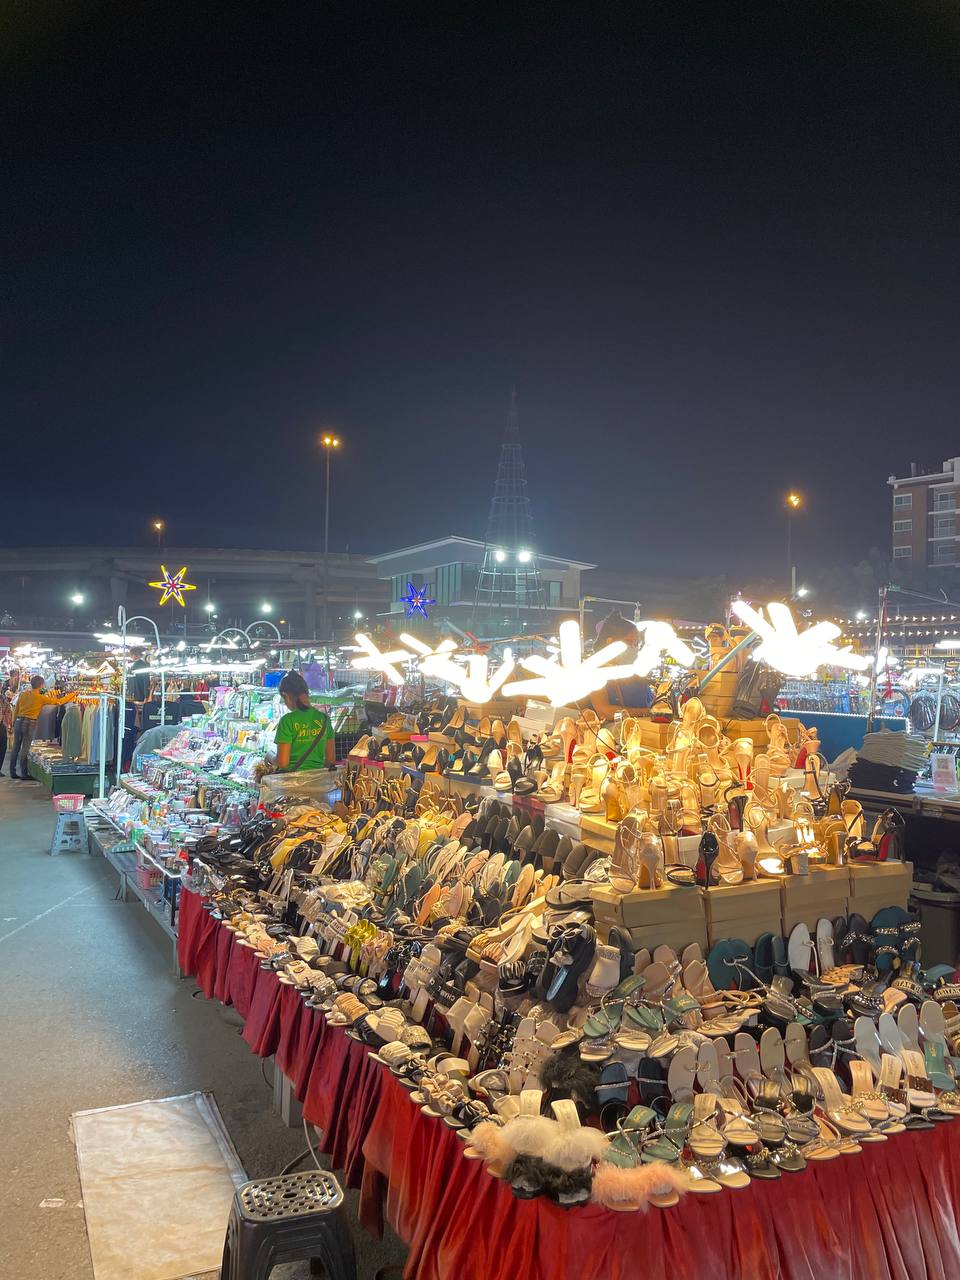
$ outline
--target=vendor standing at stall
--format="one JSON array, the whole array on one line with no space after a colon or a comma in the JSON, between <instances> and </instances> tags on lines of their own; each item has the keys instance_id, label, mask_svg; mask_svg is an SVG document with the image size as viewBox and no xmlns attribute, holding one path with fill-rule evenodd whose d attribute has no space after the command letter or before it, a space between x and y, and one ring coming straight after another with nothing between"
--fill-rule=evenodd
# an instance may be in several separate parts
<instances>
[{"instance_id":1,"label":"vendor standing at stall","mask_svg":"<svg viewBox=\"0 0 960 1280\"><path fill-rule=\"evenodd\" d=\"M310 704L308 687L300 672L290 671L282 678L278 690L289 712L279 720L275 737L277 769L283 772L297 772L332 767L335 759L335 746L334 735L329 715Z\"/></svg>"},{"instance_id":2,"label":"vendor standing at stall","mask_svg":"<svg viewBox=\"0 0 960 1280\"><path fill-rule=\"evenodd\" d=\"M27 760L41 710L47 705L60 705L76 700L76 690L62 695L43 693L45 680L40 676L33 676L28 687L21 690L12 709L13 725L13 742L10 761L10 775L11 779L30 780L27 773Z\"/></svg>"}]
</instances>

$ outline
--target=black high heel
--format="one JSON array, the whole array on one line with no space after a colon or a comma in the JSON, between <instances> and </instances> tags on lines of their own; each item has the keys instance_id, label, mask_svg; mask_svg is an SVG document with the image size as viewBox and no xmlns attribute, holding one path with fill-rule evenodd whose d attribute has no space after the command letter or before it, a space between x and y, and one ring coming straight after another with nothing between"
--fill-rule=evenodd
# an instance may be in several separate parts
<instances>
[{"instance_id":1,"label":"black high heel","mask_svg":"<svg viewBox=\"0 0 960 1280\"><path fill-rule=\"evenodd\" d=\"M712 882L712 872L713 866L720 852L720 846L717 836L712 832L705 832L701 838L698 850L698 860L696 872L696 882L699 887L708 888Z\"/></svg>"}]
</instances>

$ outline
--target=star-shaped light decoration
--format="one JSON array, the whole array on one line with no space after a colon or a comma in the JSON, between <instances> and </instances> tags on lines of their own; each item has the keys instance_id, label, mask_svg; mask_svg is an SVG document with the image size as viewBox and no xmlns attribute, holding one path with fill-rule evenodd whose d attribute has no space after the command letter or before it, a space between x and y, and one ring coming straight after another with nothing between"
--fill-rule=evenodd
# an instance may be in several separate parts
<instances>
[{"instance_id":1,"label":"star-shaped light decoration","mask_svg":"<svg viewBox=\"0 0 960 1280\"><path fill-rule=\"evenodd\" d=\"M693 667L696 657L692 649L679 637L671 624L660 621L646 621L635 624L643 637L643 643L639 650L633 666L633 673L638 676L644 676L661 664L662 655L666 654L682 667Z\"/></svg>"},{"instance_id":2,"label":"star-shaped light decoration","mask_svg":"<svg viewBox=\"0 0 960 1280\"><path fill-rule=\"evenodd\" d=\"M428 607L437 604L436 600L427 596L428 584L423 584L421 588L415 588L413 583L408 581L408 592L406 596L401 597L401 602L407 605L406 614L408 618L418 613L425 619L428 617Z\"/></svg>"},{"instance_id":3,"label":"star-shaped light decoration","mask_svg":"<svg viewBox=\"0 0 960 1280\"><path fill-rule=\"evenodd\" d=\"M625 651L627 646L622 641L612 641L584 660L580 629L577 621L569 620L560 624L559 631L560 652L557 658L549 659L536 655L521 659L522 666L533 673L535 678L512 682L504 687L505 694L544 698L556 706L571 705L604 686L608 680L629 677L633 672L633 665L615 666L609 665Z\"/></svg>"},{"instance_id":4,"label":"star-shaped light decoration","mask_svg":"<svg viewBox=\"0 0 960 1280\"><path fill-rule=\"evenodd\" d=\"M172 597L181 607L185 607L184 592L196 589L195 585L185 582L185 575L187 571L186 566L181 567L175 575L171 575L165 565L161 565L161 580L149 583L148 586L161 590L160 606L165 605Z\"/></svg>"},{"instance_id":5,"label":"star-shaped light decoration","mask_svg":"<svg viewBox=\"0 0 960 1280\"><path fill-rule=\"evenodd\" d=\"M380 671L392 684L403 685L405 677L394 664L398 662L408 662L413 655L403 649L385 652L381 652L371 638L362 633L357 633L355 637L357 644L363 651L363 656L351 659L353 668Z\"/></svg>"},{"instance_id":6,"label":"star-shaped light decoration","mask_svg":"<svg viewBox=\"0 0 960 1280\"><path fill-rule=\"evenodd\" d=\"M419 655L421 669L425 674L433 675L458 687L465 698L472 703L481 704L491 700L513 671L515 664L510 649L505 650L503 661L491 676L486 655L472 654L466 656L466 668L453 660L456 645L451 639L444 640L433 650L423 642L408 634L401 634L400 639Z\"/></svg>"},{"instance_id":7,"label":"star-shaped light decoration","mask_svg":"<svg viewBox=\"0 0 960 1280\"><path fill-rule=\"evenodd\" d=\"M828 620L816 624L799 633L792 613L786 605L775 601L767 605L767 618L744 601L738 600L731 604L731 611L761 637L761 642L751 655L756 661L762 660L785 675L799 677L813 674L821 666L835 666L862 672L871 666L872 658L854 654L848 645L840 649L833 643L841 634L841 628Z\"/></svg>"}]
</instances>

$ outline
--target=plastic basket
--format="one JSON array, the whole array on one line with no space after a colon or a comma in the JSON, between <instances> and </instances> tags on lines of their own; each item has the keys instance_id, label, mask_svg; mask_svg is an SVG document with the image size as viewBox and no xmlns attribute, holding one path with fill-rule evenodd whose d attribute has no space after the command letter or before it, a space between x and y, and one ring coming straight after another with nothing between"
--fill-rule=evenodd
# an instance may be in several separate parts
<instances>
[{"instance_id":1,"label":"plastic basket","mask_svg":"<svg viewBox=\"0 0 960 1280\"><path fill-rule=\"evenodd\" d=\"M76 812L83 809L86 799L85 795L79 794L69 794L65 793L52 796L54 808L56 812Z\"/></svg>"},{"instance_id":2,"label":"plastic basket","mask_svg":"<svg viewBox=\"0 0 960 1280\"><path fill-rule=\"evenodd\" d=\"M148 890L153 888L161 883L163 878L162 873L157 869L145 866L138 866L135 871L136 880L141 889Z\"/></svg>"}]
</instances>

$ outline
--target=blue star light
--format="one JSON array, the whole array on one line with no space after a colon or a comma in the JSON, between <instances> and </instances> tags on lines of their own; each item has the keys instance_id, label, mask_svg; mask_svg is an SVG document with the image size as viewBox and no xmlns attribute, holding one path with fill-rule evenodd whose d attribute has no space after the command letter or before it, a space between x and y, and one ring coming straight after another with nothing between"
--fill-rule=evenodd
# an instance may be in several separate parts
<instances>
[{"instance_id":1,"label":"blue star light","mask_svg":"<svg viewBox=\"0 0 960 1280\"><path fill-rule=\"evenodd\" d=\"M427 607L436 604L437 600L427 597L428 585L424 584L420 589L415 588L412 582L408 582L408 594L401 598L401 602L407 605L406 616L411 617L418 613L426 619L428 615Z\"/></svg>"}]
</instances>

